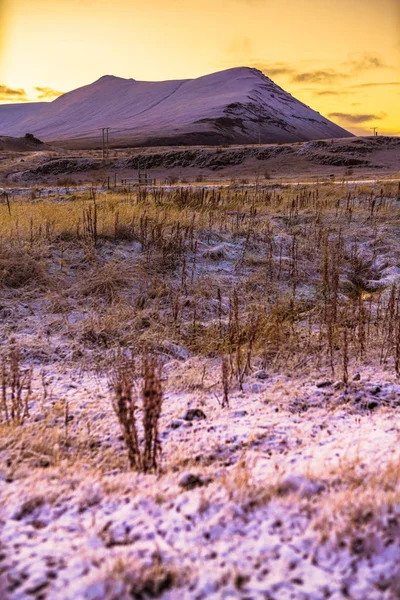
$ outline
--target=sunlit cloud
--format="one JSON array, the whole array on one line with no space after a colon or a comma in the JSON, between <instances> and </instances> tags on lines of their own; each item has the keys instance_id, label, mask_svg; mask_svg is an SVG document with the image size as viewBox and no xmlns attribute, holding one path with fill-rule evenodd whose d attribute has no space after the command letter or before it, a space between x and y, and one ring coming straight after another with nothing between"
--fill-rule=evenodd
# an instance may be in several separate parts
<instances>
[{"instance_id":1,"label":"sunlit cloud","mask_svg":"<svg viewBox=\"0 0 400 600\"><path fill-rule=\"evenodd\" d=\"M292 81L298 83L308 83L319 84L334 83L349 77L349 75L343 72L339 72L332 68L322 69L305 72L298 73L292 77Z\"/></svg>"},{"instance_id":2,"label":"sunlit cloud","mask_svg":"<svg viewBox=\"0 0 400 600\"><path fill-rule=\"evenodd\" d=\"M304 70L301 66L293 63L283 62L276 62L266 61L262 59L246 58L242 60L243 64L258 69L271 78L278 77L285 77L293 83L307 83L311 85L334 84L353 78L355 74L359 75L372 70L387 70L393 68L387 64L377 54L363 53L359 53L351 56L348 60L339 63L339 68L325 67ZM234 55L251 56L251 44L247 37L233 40L227 52ZM237 58L236 61L231 60L224 63L221 67L237 66ZM320 95L336 95L334 90L330 91L322 91Z\"/></svg>"},{"instance_id":3,"label":"sunlit cloud","mask_svg":"<svg viewBox=\"0 0 400 600\"><path fill-rule=\"evenodd\" d=\"M20 102L27 101L27 95L25 90L21 88L15 89L9 87L5 85L0 85L0 101L6 101L13 102L17 101Z\"/></svg>"},{"instance_id":4,"label":"sunlit cloud","mask_svg":"<svg viewBox=\"0 0 400 600\"><path fill-rule=\"evenodd\" d=\"M393 67L384 62L381 57L375 54L367 53L358 53L356 54L352 54L348 60L341 64L344 66L349 68L355 72L370 70L385 70L392 69Z\"/></svg>"},{"instance_id":5,"label":"sunlit cloud","mask_svg":"<svg viewBox=\"0 0 400 600\"><path fill-rule=\"evenodd\" d=\"M322 89L317 90L308 88L307 91L309 91L315 95L318 96L341 96L344 94L348 94L349 92L345 90L341 89L342 90L328 89Z\"/></svg>"},{"instance_id":6,"label":"sunlit cloud","mask_svg":"<svg viewBox=\"0 0 400 600\"><path fill-rule=\"evenodd\" d=\"M250 61L248 65L253 68L256 68L261 71L266 75L271 78L278 76L289 76L293 75L296 71L292 66L287 63L281 62L266 62L261 60L255 61Z\"/></svg>"},{"instance_id":7,"label":"sunlit cloud","mask_svg":"<svg viewBox=\"0 0 400 600\"><path fill-rule=\"evenodd\" d=\"M64 94L64 92L58 91L53 89L49 87L39 87L37 86L34 88L37 93L38 91L38 98L39 100L43 100L54 99Z\"/></svg>"},{"instance_id":8,"label":"sunlit cloud","mask_svg":"<svg viewBox=\"0 0 400 600\"><path fill-rule=\"evenodd\" d=\"M349 86L349 89L360 89L364 88L385 87L395 87L400 86L400 81L397 81L393 82L368 82Z\"/></svg>"},{"instance_id":9,"label":"sunlit cloud","mask_svg":"<svg viewBox=\"0 0 400 600\"><path fill-rule=\"evenodd\" d=\"M328 115L331 119L332 118L340 119L349 123L356 124L360 124L383 119L387 116L385 112L378 115L376 114L352 114L341 112L333 112Z\"/></svg>"}]
</instances>

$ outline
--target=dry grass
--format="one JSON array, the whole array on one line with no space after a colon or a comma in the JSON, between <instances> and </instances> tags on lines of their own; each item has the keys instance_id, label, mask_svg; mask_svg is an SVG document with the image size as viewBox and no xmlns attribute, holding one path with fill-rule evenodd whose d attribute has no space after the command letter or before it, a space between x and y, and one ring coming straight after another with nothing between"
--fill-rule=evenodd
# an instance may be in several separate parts
<instances>
[{"instance_id":1,"label":"dry grass","mask_svg":"<svg viewBox=\"0 0 400 600\"><path fill-rule=\"evenodd\" d=\"M387 331L389 289L393 282L385 276L385 269L397 266L400 256L396 241L399 213L396 201L396 185L386 184L383 196L378 186L365 186L368 190L328 185L273 191L260 188L255 191L184 189L169 192L113 194L95 198L81 197L72 202L14 203L11 218L4 206L0 206L0 233L2 240L0 281L5 292L14 290L21 296L27 291L48 289L52 281L52 311L60 314L60 324L69 321L68 314L74 312L73 327L68 326L65 332L88 348L124 346L174 347L204 356L228 356L232 376L240 386L255 364L274 369L311 358L317 367L327 363L334 371L343 365L343 327L347 332L348 361L371 353L395 364L398 345L394 336ZM64 301L57 304L55 294Z\"/></svg>"},{"instance_id":2,"label":"dry grass","mask_svg":"<svg viewBox=\"0 0 400 600\"><path fill-rule=\"evenodd\" d=\"M9 500L17 487L24 499L19 508L24 514L41 502L73 504L82 513L93 511L93 525L98 512L148 497L162 511L193 510L196 518L183 520L189 529L224 502L233 519L264 516L278 508L317 528L321 540L347 545L353 554L369 557L371 531L386 544L398 533L393 517L399 503L400 462L395 458L379 471L361 459L318 474L324 490L307 497L284 483L290 469L301 470L313 451L324 453L317 436L340 436L342 427L350 422L335 416L335 410L360 413L369 411L351 403L368 383L352 381L356 371L376 366L392 384L400 377L400 245L398 241L400 218L396 187L365 186L361 189L326 185L277 190L188 190L111 194L95 198L82 196L70 201L14 202L11 215L0 205L0 320L2 363L0 446L1 470L14 486L5 486L4 497ZM105 597L157 597L180 586L183 572L155 555L152 566L130 565L122 560L98 566L96 581L104 582ZM183 489L181 471L201 482L201 489ZM201 409L207 418L189 423L186 408ZM115 543L107 531L108 515L99 534L107 549ZM303 417L314 400L322 411ZM333 383L318 390L315 383L323 377ZM238 572L234 582L240 589L246 577ZM30 388L30 367L34 363L34 392ZM162 362L168 379L161 378ZM111 390L104 384L109 375Z\"/></svg>"},{"instance_id":3,"label":"dry grass","mask_svg":"<svg viewBox=\"0 0 400 600\"><path fill-rule=\"evenodd\" d=\"M80 283L78 291L82 296L103 299L110 303L116 300L119 296L121 291L131 286L135 273L131 266L127 265L123 260L108 262L102 265L96 266L92 269L85 280Z\"/></svg>"},{"instance_id":4,"label":"dry grass","mask_svg":"<svg viewBox=\"0 0 400 600\"><path fill-rule=\"evenodd\" d=\"M41 288L48 287L50 283L44 264L30 253L20 247L2 246L0 249L0 287L5 287L15 289L23 288L30 285L34 285Z\"/></svg>"},{"instance_id":5,"label":"dry grass","mask_svg":"<svg viewBox=\"0 0 400 600\"><path fill-rule=\"evenodd\" d=\"M320 534L322 542L334 537L338 544L345 543L350 543L355 533L359 539L371 537L371 532L375 532L387 542L391 539L397 526L397 509L400 498L400 460L396 458L389 460L386 465L378 470L369 464L368 470L360 457L355 460L349 461L344 460L337 471L328 473L330 480L335 482L330 491L325 497L318 515L314 520L313 525ZM368 554L368 548L364 547L362 552Z\"/></svg>"},{"instance_id":6,"label":"dry grass","mask_svg":"<svg viewBox=\"0 0 400 600\"><path fill-rule=\"evenodd\" d=\"M399 290L395 271L400 261L400 247L397 234L400 220L396 185L387 185L382 196L379 186L350 188L325 185L271 191L261 188L251 191L201 189L114 194L94 198L82 196L72 201L26 203L14 201L10 218L5 206L0 206L1 261L0 320L4 350L14 336L28 365L34 360L53 361L103 373L109 370L114 353L131 347L136 355L146 350L179 361L191 357L199 360L200 370L176 383L186 389L196 388L203 396L210 392L227 408L230 394L245 384L248 377L257 369L273 372L307 372L311 377L326 368L349 386L353 373L367 360L400 375ZM71 438L68 453L58 440L61 457L87 451L85 443ZM218 364L218 376L213 378L202 372L204 364Z\"/></svg>"}]
</instances>

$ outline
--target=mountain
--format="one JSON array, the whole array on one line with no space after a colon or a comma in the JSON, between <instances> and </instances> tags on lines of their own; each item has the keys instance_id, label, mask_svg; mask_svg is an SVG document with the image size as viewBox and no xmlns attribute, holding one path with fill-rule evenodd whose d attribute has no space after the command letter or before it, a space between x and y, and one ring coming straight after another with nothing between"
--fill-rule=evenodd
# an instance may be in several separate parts
<instances>
[{"instance_id":1,"label":"mountain","mask_svg":"<svg viewBox=\"0 0 400 600\"><path fill-rule=\"evenodd\" d=\"M286 92L258 70L245 67L239 67L208 75L196 79L158 82L143 82L106 75L91 84L66 93L52 102L27 105L16 105L13 112L9 105L0 106L0 134L5 135L21 136L28 132L47 142L75 139L76 143L91 145L101 143L101 128L110 127L110 144L164 145L183 144L257 143L290 142L352 136L347 131L322 116ZM22 113L17 116L18 106Z\"/></svg>"},{"instance_id":2,"label":"mountain","mask_svg":"<svg viewBox=\"0 0 400 600\"><path fill-rule=\"evenodd\" d=\"M18 125L30 117L34 118L39 115L42 111L46 110L48 103L44 102L38 102L34 103L24 103L0 104L0 135L6 135L8 132L20 130ZM22 133L27 133L27 130Z\"/></svg>"}]
</instances>

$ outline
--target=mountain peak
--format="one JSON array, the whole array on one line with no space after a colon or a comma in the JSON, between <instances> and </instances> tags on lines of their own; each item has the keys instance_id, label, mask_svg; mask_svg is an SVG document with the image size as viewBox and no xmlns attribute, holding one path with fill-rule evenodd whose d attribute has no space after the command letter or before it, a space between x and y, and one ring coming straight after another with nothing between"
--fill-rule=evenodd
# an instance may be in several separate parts
<instances>
[{"instance_id":1,"label":"mountain peak","mask_svg":"<svg viewBox=\"0 0 400 600\"><path fill-rule=\"evenodd\" d=\"M102 82L124 81L128 81L128 79L123 78L116 76L106 74L108 75L104 75L97 80L96 81L95 83Z\"/></svg>"}]
</instances>

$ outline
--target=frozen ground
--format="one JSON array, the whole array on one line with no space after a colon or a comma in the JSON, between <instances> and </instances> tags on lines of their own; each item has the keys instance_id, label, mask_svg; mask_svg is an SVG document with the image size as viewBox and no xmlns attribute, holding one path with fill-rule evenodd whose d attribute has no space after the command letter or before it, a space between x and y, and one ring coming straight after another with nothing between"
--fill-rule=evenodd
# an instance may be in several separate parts
<instances>
[{"instance_id":1,"label":"frozen ground","mask_svg":"<svg viewBox=\"0 0 400 600\"><path fill-rule=\"evenodd\" d=\"M0 205L0 351L0 435L0 598L6 600L232 599L245 600L393 600L400 597L400 465L398 412L400 403L399 366L400 248L398 243L399 215L397 183L362 184L348 187L329 184L273 190L236 189L168 190L156 196L106 193L95 200L86 192L65 190L66 198L16 198L11 207ZM144 344L163 360L163 406L159 426L162 451L158 472L146 474L131 471L113 404L108 375L120 350L139 356ZM24 423L5 422L3 365L13 344L20 348L23 373L32 367L32 388ZM221 357L230 357L229 407L222 408ZM94 205L98 216L96 238L93 232Z\"/></svg>"},{"instance_id":2,"label":"frozen ground","mask_svg":"<svg viewBox=\"0 0 400 600\"><path fill-rule=\"evenodd\" d=\"M123 449L118 439L119 430L108 400L108 383L103 379L79 375L76 371L46 375L50 405L68 401L70 421L66 430L62 413L54 420L42 406L42 383L36 382L31 421L39 428L36 453L19 442L1 469L1 578L10 598L86 599L159 597L168 598L313 598L393 599L400 595L398 518L399 430L396 415L400 387L385 375L367 367L345 393L340 384L317 388L321 381L284 376L250 377L243 392L232 393L229 410L220 409L214 395L206 390L213 380L213 364L208 365L208 379L197 391L172 391L187 386L188 373L195 378L190 387L195 386L198 362L191 360L167 366L171 381L165 397L161 428L162 434L164 475L158 476L127 474L119 463ZM95 456L90 465L58 458L60 443L80 438L85 427L91 446L98 448L105 463L95 468ZM187 421L187 408L199 408L206 418ZM59 442L48 430L57 431ZM50 466L38 468L47 459Z\"/></svg>"}]
</instances>

